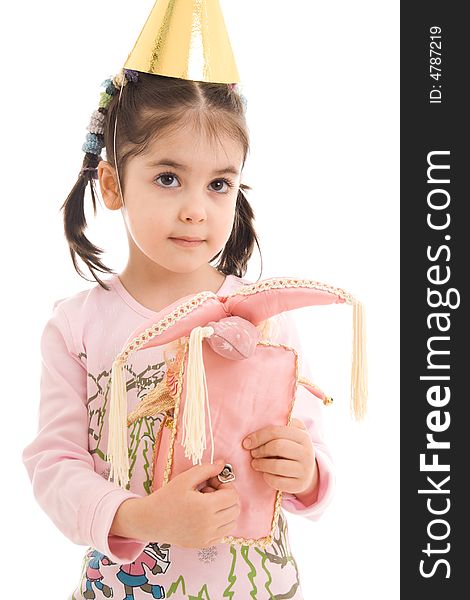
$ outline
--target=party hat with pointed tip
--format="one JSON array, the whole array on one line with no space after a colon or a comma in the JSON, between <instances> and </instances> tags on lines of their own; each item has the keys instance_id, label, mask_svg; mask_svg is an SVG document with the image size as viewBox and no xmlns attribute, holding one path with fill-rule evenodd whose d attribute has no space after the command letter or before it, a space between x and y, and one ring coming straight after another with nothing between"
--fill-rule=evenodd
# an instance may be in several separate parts
<instances>
[{"instance_id":1,"label":"party hat with pointed tip","mask_svg":"<svg viewBox=\"0 0 470 600\"><path fill-rule=\"evenodd\" d=\"M157 0L123 68L152 74L156 74L183 79L216 83L236 83L240 82L238 72L220 5L218 0Z\"/></svg>"}]
</instances>

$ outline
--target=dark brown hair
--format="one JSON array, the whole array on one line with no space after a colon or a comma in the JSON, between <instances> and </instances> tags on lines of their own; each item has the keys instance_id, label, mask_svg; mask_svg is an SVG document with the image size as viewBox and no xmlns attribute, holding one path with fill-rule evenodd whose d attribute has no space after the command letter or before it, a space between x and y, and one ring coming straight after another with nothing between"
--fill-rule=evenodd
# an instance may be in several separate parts
<instances>
[{"instance_id":1,"label":"dark brown hair","mask_svg":"<svg viewBox=\"0 0 470 600\"><path fill-rule=\"evenodd\" d=\"M124 86L119 103L119 91L112 99L107 109L98 109L105 114L104 136L98 136L103 140L107 160L116 169L116 158L122 191L124 195L124 174L128 158L142 154L158 136L170 133L189 122L194 123L213 139L217 139L220 133L228 135L240 142L243 150L243 166L249 150L249 138L242 99L237 91L227 84L199 82L138 72L138 81L130 81ZM78 274L89 282L77 264L77 255L85 263L95 280L106 290L111 289L97 276L96 272L116 274L99 259L103 250L92 244L83 233L87 226L84 210L84 195L89 184L96 217L96 186L92 169L81 174L61 208L64 212L64 228L74 266ZM254 212L243 191L251 189L248 185L241 184L237 196L234 222L231 234L225 246L210 262L220 258L215 268L227 275L231 274L242 277L245 273L256 242L261 257L260 247L253 223ZM86 152L82 167L95 168L102 159L100 155ZM114 128L117 116L116 148L118 156L114 157Z\"/></svg>"}]
</instances>

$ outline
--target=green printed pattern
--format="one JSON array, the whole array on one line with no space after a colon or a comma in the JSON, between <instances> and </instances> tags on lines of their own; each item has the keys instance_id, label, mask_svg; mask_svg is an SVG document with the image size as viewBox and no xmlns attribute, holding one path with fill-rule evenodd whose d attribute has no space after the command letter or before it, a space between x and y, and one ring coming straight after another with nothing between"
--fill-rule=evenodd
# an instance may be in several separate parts
<instances>
[{"instance_id":1,"label":"green printed pattern","mask_svg":"<svg viewBox=\"0 0 470 600\"><path fill-rule=\"evenodd\" d=\"M230 571L228 577L229 585L224 591L223 598L227 598L232 599L234 592L231 591L231 589L235 583L237 577L234 575L235 571L237 556L236 548L234 546L230 546L230 551L232 555L232 561Z\"/></svg>"},{"instance_id":2,"label":"green printed pattern","mask_svg":"<svg viewBox=\"0 0 470 600\"><path fill-rule=\"evenodd\" d=\"M155 434L161 421L161 416L145 417L134 422L129 430L130 440L129 452L130 466L129 476L131 480L136 468L142 469L143 478L142 485L146 494L150 494L153 480L152 461L155 442ZM89 425L89 453L97 455L106 463L106 454L105 449L100 447L110 395L111 370L104 370L96 376L88 372L88 382L89 392L88 403ZM136 390L137 401L141 401L145 395L159 383L164 377L164 361L156 364L146 366L139 374L134 371L132 365L126 363L125 368L130 377L127 376L127 394L132 390ZM129 483L126 489L131 489Z\"/></svg>"},{"instance_id":3,"label":"green printed pattern","mask_svg":"<svg viewBox=\"0 0 470 600\"><path fill-rule=\"evenodd\" d=\"M300 585L298 569L296 562L290 551L288 536L287 521L281 512L278 525L279 536L274 538L272 545L267 547L265 551L257 547L252 547L251 550L261 563L261 568L265 575L264 588L268 595L263 597L272 600L281 600L293 598L299 590ZM237 562L240 557L250 568L248 578L252 588L245 600L257 600L259 592L254 578L258 575L255 564L249 558L250 546L244 546L238 547L231 545L230 550L232 560L227 578L228 584L223 593L223 597L232 600L240 597L235 588L237 580L236 571ZM273 580L273 569L283 569L290 564L295 568L295 581L287 591L280 593L273 592L270 587ZM172 583L166 592L168 598L179 592L186 595L186 587L191 585L185 581L184 576L180 575L176 581ZM206 583L196 594L189 592L185 597L189 600L211 600L209 591L210 585ZM213 595L212 600L218 600Z\"/></svg>"}]
</instances>

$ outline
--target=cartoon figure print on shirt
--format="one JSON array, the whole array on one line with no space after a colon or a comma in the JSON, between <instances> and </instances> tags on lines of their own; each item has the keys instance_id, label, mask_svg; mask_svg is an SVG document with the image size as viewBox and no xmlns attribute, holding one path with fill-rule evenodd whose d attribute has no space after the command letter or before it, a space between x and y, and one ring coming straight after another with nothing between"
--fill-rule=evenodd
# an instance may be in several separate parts
<instances>
[{"instance_id":1,"label":"cartoon figure print on shirt","mask_svg":"<svg viewBox=\"0 0 470 600\"><path fill-rule=\"evenodd\" d=\"M167 559L169 548L169 544L164 544L160 546L156 543L150 543L133 563L122 565L116 576L124 586L126 595L124 600L134 600L134 589L139 588L151 595L150 598L165 598L165 593L164 589L161 585L149 583L148 579L145 572L144 565L148 567L154 575L165 573L171 563Z\"/></svg>"},{"instance_id":2,"label":"cartoon figure print on shirt","mask_svg":"<svg viewBox=\"0 0 470 600\"><path fill-rule=\"evenodd\" d=\"M94 588L100 591L105 598L115 597L113 590L124 586L125 600L135 600L134 590L139 589L150 595L149 597L158 599L165 598L165 591L161 585L150 583L146 575L144 564L155 575L165 573L170 563L167 559L170 546L164 544L160 546L156 543L150 543L134 562L120 566L116 576L120 583L116 582L117 586L110 587L102 582L104 576L100 569L101 565L106 566L116 565L105 556L96 550L88 552L86 558L86 566L82 584L82 596L88 600L93 600L97 597ZM83 590L83 582L86 586Z\"/></svg>"},{"instance_id":3,"label":"cartoon figure print on shirt","mask_svg":"<svg viewBox=\"0 0 470 600\"><path fill-rule=\"evenodd\" d=\"M104 575L100 572L101 565L106 566L114 564L105 556L97 550L90 550L86 556L87 561L86 563L85 580L86 588L83 592L83 597L87 599L95 599L96 595L93 588L100 590L105 598L109 598L113 597L113 592L110 587L102 582Z\"/></svg>"}]
</instances>

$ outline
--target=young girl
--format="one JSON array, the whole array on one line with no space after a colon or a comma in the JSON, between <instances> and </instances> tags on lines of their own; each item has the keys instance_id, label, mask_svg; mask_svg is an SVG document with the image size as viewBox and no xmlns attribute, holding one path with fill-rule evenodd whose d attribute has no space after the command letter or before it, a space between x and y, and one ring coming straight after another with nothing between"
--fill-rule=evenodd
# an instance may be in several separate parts
<instances>
[{"instance_id":1,"label":"young girl","mask_svg":"<svg viewBox=\"0 0 470 600\"><path fill-rule=\"evenodd\" d=\"M249 146L243 99L234 85L204 82L127 70L105 83L107 97L93 117L81 172L63 207L65 230L75 270L83 276L76 259L80 256L98 284L57 303L41 337L42 371L38 436L24 449L23 460L33 484L36 500L61 531L75 543L88 546L78 584L69 599L122 598L126 600L150 598L258 599L302 598L299 573L291 551L285 514L281 511L273 543L265 549L219 543L224 536L230 535L240 512L236 482L221 485L217 477L224 463L196 465L170 481L166 486L152 493L149 469L134 473L128 491L110 481L106 452L111 365L132 331L178 298L206 290L225 296L250 282L243 278L257 238L253 225L254 213L245 195L242 177ZM321 404L312 402L309 393L299 386L291 425L254 431L245 447L253 455L252 465L273 489L283 491L282 509L316 521L330 501L333 483L329 454L323 443ZM130 252L126 268L118 276L100 261L100 250L85 237L84 196L89 185L96 210L96 178L107 209L122 211ZM154 348L151 365L141 356L128 366L127 388L147 389L163 379L165 363L163 347L157 361ZM291 317L282 313L275 342L299 348L299 341ZM139 449L150 467L156 420L147 418L140 431ZM98 272L112 275L103 281ZM302 373L311 375L305 363ZM107 160L100 156L104 146Z\"/></svg>"}]
</instances>

